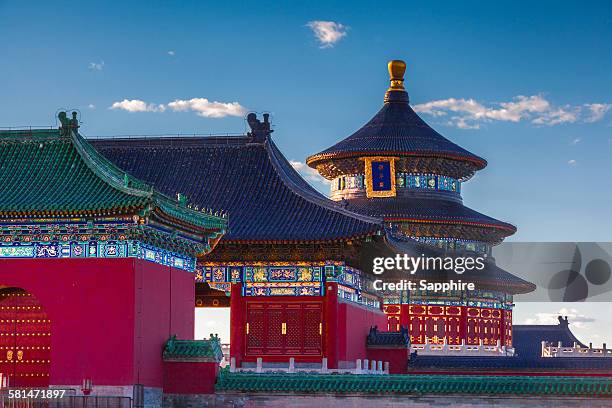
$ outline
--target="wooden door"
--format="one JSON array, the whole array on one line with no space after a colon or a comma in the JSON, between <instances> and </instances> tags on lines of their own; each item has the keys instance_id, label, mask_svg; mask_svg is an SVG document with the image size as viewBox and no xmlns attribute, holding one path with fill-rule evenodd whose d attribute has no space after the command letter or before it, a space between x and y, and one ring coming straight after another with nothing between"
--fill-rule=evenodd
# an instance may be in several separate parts
<instances>
[{"instance_id":1,"label":"wooden door","mask_svg":"<svg viewBox=\"0 0 612 408\"><path fill-rule=\"evenodd\" d=\"M49 382L51 343L51 326L50 321L37 299L24 290L16 288L0 289L0 373L9 378L9 386L14 387L43 387L48 386Z\"/></svg>"},{"instance_id":2,"label":"wooden door","mask_svg":"<svg viewBox=\"0 0 612 408\"><path fill-rule=\"evenodd\" d=\"M249 302L247 306L246 356L288 356L313 355L322 356L323 352L322 343L323 334L322 309L321 303L312 302L303 304L274 302L275 303Z\"/></svg>"}]
</instances>

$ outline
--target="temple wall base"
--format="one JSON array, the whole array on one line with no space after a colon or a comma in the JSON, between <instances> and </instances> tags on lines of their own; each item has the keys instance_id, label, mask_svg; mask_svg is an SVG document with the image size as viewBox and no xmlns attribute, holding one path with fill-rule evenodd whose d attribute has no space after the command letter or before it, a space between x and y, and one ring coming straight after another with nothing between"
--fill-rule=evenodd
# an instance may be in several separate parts
<instances>
[{"instance_id":1,"label":"temple wall base","mask_svg":"<svg viewBox=\"0 0 612 408\"><path fill-rule=\"evenodd\" d=\"M373 396L353 395L318 395L275 394L271 395L238 393L219 393L212 395L181 395L165 394L163 398L163 408L230 407L251 407L286 408L289 395L292 408L302 408L323 407L336 408L355 407L388 408L402 406L409 406L419 408L437 408L441 406L457 406L457 396L437 396L433 395L415 396L404 395L400 396L380 395ZM540 397L499 397L479 396L475 395L461 400L461 407L478 408L487 408L494 406L533 408L556 408L560 407L579 408L586 406L600 408L612 406L612 402L608 400L597 400L586 398L578 398L566 397L562 398Z\"/></svg>"}]
</instances>

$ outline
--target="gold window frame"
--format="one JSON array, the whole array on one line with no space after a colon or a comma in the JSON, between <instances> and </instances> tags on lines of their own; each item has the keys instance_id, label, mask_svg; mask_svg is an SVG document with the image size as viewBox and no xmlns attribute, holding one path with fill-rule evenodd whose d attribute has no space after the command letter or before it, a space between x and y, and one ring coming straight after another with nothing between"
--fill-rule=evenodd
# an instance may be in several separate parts
<instances>
[{"instance_id":1,"label":"gold window frame","mask_svg":"<svg viewBox=\"0 0 612 408\"><path fill-rule=\"evenodd\" d=\"M395 162L396 157L375 156L373 157L365 157L363 158L365 165L365 176L366 198L392 197L396 197L396 185ZM372 168L371 164L375 161L388 161L390 165L390 177L391 189L387 191L373 191Z\"/></svg>"}]
</instances>

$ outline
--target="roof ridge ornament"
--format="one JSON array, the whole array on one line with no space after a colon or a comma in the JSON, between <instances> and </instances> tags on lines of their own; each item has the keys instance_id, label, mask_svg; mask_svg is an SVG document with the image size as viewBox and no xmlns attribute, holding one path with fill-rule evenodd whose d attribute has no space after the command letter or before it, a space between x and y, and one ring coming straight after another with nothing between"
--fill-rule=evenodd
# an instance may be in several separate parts
<instances>
[{"instance_id":1,"label":"roof ridge ornament","mask_svg":"<svg viewBox=\"0 0 612 408\"><path fill-rule=\"evenodd\" d=\"M269 113L263 113L263 122L257 119L257 113L249 113L247 116L247 122L252 131L247 133L253 143L263 143L270 135L273 131L270 126L269 117Z\"/></svg>"},{"instance_id":2,"label":"roof ridge ornament","mask_svg":"<svg viewBox=\"0 0 612 408\"><path fill-rule=\"evenodd\" d=\"M69 135L71 130L76 131L79 127L79 122L77 118L77 112L75 111L72 112L72 119L68 119L67 114L64 110L58 113L58 118L60 122L61 126L59 127L61 136L65 136Z\"/></svg>"},{"instance_id":3,"label":"roof ridge ornament","mask_svg":"<svg viewBox=\"0 0 612 408\"><path fill-rule=\"evenodd\" d=\"M404 76L406 69L406 63L402 60L392 60L388 62L388 68L390 79L390 86L385 94L384 103L395 102L403 102L408 103L408 96L404 86Z\"/></svg>"}]
</instances>

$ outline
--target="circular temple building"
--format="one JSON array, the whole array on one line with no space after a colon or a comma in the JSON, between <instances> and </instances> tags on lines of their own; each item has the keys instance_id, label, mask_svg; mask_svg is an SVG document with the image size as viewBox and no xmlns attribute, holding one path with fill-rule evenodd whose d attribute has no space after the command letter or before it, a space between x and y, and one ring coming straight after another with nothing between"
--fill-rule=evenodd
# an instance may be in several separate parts
<instances>
[{"instance_id":1,"label":"circular temple building","mask_svg":"<svg viewBox=\"0 0 612 408\"><path fill-rule=\"evenodd\" d=\"M533 285L496 267L490 256L492 247L517 230L514 226L480 213L464 205L461 194L462 184L487 165L487 161L448 140L422 120L409 104L409 97L404 87L404 73L407 65L401 60L389 61L390 86L385 94L383 107L372 119L350 136L325 150L309 157L306 163L331 182L331 197L347 210L383 219L387 233L387 240L398 253L410 253L418 256L430 252L446 255L468 254L487 258L486 269L478 273L466 273L455 278L475 282L477 290L437 292L418 291L387 293L384 299L389 331L399 331L401 327L408 327L413 348L424 345L421 351L425 352L433 344L494 346L504 355L512 353L512 295L533 290Z\"/></svg>"}]
</instances>

